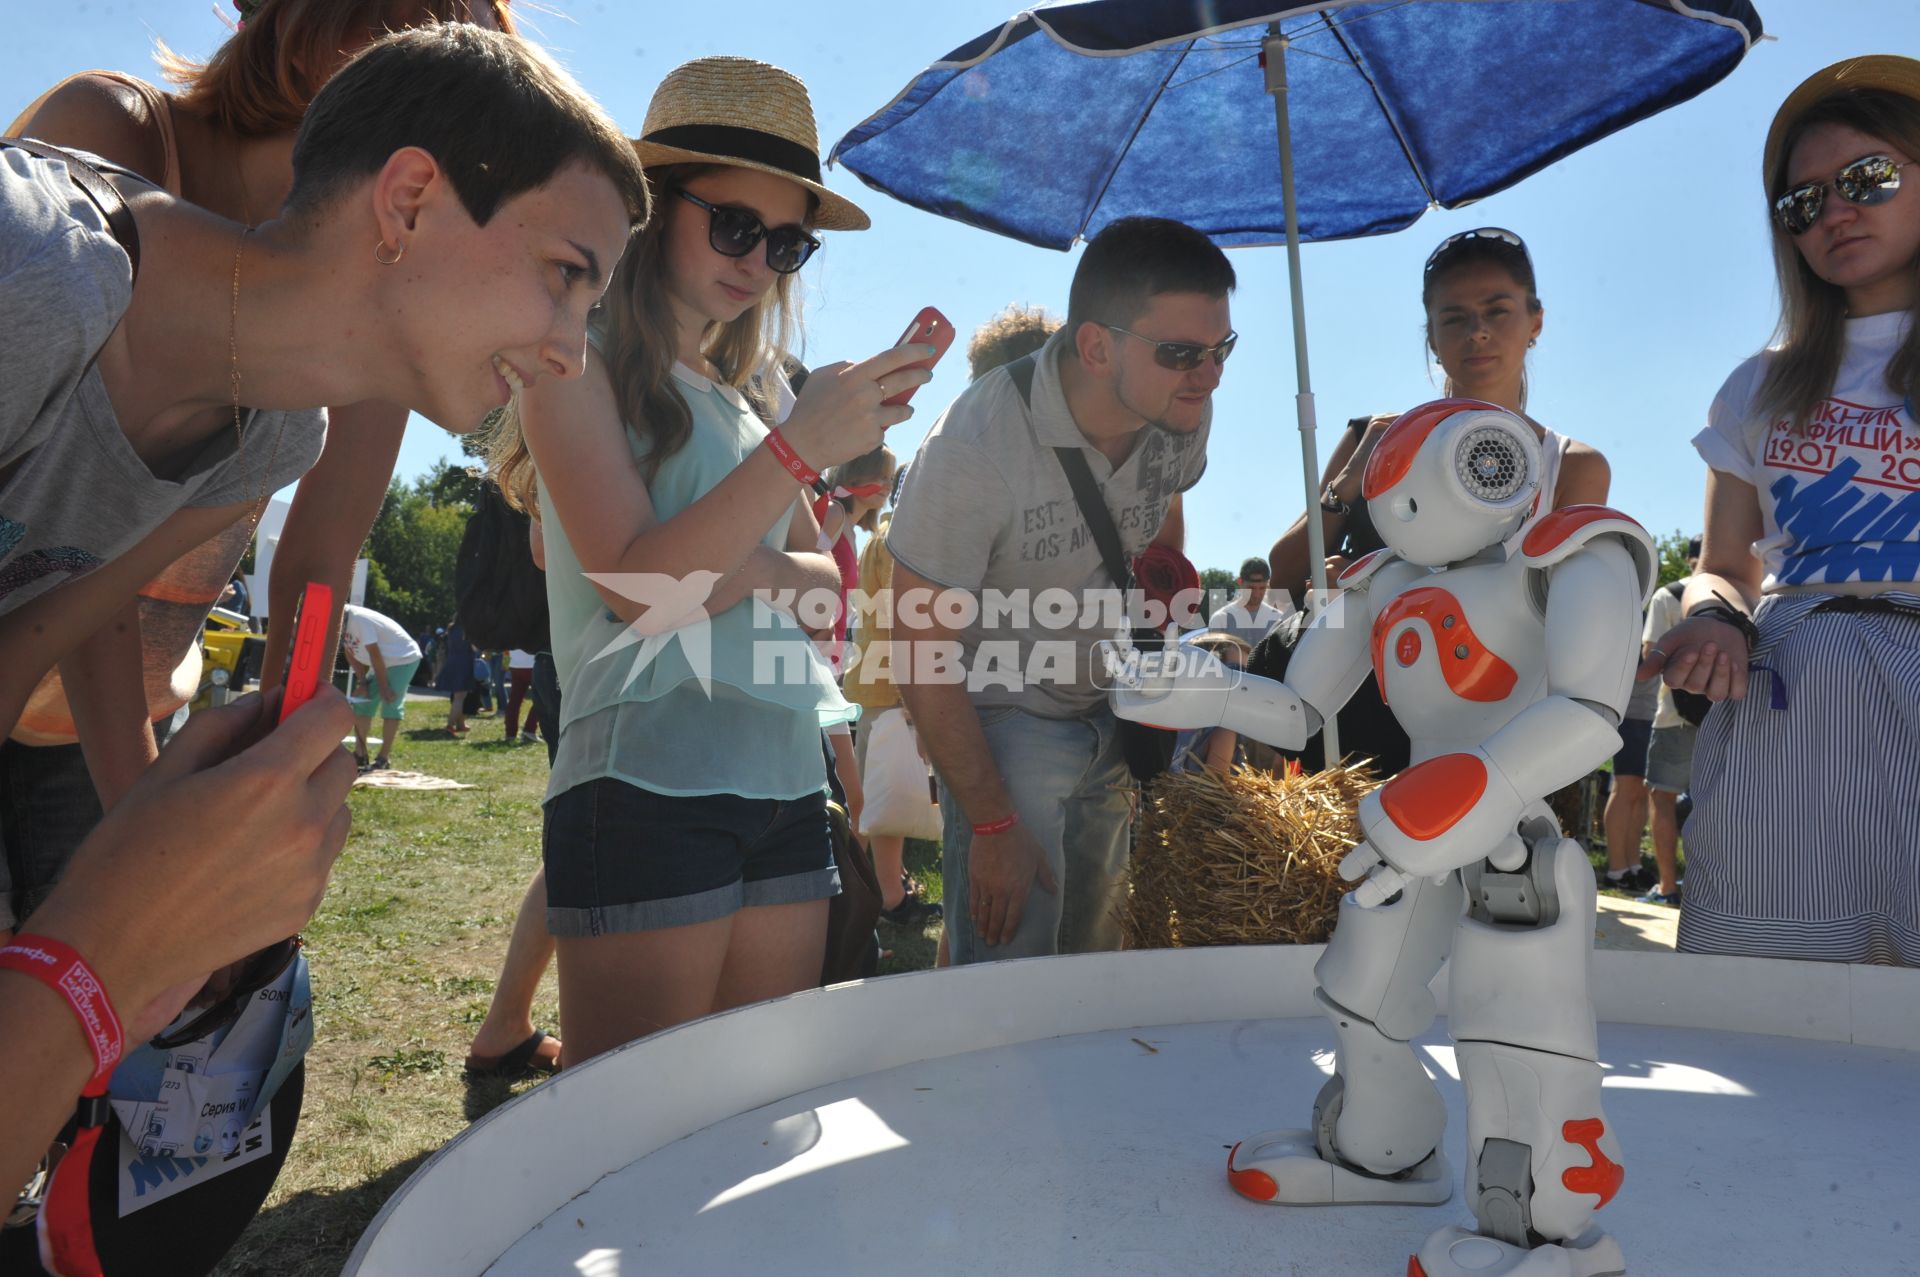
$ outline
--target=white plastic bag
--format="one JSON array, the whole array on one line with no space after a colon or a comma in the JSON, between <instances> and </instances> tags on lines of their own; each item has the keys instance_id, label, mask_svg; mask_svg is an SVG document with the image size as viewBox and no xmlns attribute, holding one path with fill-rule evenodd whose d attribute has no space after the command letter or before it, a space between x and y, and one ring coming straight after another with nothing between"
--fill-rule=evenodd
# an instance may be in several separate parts
<instances>
[{"instance_id":1,"label":"white plastic bag","mask_svg":"<svg viewBox=\"0 0 1920 1277\"><path fill-rule=\"evenodd\" d=\"M873 720L861 785L865 796L859 834L939 840L942 834L941 810L932 800L927 768L919 753L916 738L903 710L895 708L883 711Z\"/></svg>"}]
</instances>

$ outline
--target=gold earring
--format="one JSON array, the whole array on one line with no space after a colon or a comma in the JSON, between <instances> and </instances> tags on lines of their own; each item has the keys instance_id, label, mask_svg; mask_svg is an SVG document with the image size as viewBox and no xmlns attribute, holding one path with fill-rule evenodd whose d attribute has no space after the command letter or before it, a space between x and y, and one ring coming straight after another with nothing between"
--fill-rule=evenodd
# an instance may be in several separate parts
<instances>
[{"instance_id":1,"label":"gold earring","mask_svg":"<svg viewBox=\"0 0 1920 1277\"><path fill-rule=\"evenodd\" d=\"M389 266L399 263L404 253L404 245L396 245L392 250L393 256L389 258L382 256L382 252L387 246L383 237L377 242L373 251L374 259L383 266Z\"/></svg>"}]
</instances>

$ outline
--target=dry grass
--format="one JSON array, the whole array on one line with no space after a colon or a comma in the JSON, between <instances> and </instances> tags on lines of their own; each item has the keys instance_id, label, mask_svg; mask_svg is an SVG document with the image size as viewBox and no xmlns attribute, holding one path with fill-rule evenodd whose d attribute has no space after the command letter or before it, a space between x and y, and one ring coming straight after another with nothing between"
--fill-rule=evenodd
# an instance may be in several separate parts
<instances>
[{"instance_id":1,"label":"dry grass","mask_svg":"<svg viewBox=\"0 0 1920 1277\"><path fill-rule=\"evenodd\" d=\"M1354 808L1377 782L1363 766L1281 778L1245 768L1225 778L1208 771L1159 777L1148 788L1134 842L1131 892L1122 919L1127 948L1151 948L1243 944L1323 942L1331 934L1340 898L1347 886L1338 876L1337 863L1360 839Z\"/></svg>"}]
</instances>

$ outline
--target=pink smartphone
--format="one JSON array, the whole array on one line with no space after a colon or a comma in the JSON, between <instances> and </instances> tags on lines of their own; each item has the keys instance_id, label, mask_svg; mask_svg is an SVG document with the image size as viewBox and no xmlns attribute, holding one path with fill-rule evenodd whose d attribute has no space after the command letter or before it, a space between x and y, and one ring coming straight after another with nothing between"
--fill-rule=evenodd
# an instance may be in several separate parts
<instances>
[{"instance_id":1,"label":"pink smartphone","mask_svg":"<svg viewBox=\"0 0 1920 1277\"><path fill-rule=\"evenodd\" d=\"M925 343L933 346L936 352L930 359L906 366L910 368L931 368L946 352L953 340L954 330L952 323L936 308L929 306L920 311L895 346L917 343ZM918 387L910 387L883 401L886 406L902 406L908 403Z\"/></svg>"},{"instance_id":2,"label":"pink smartphone","mask_svg":"<svg viewBox=\"0 0 1920 1277\"><path fill-rule=\"evenodd\" d=\"M328 585L308 581L299 602L278 722L285 722L290 715L310 700L317 691L328 663L323 648L331 614L332 592Z\"/></svg>"}]
</instances>

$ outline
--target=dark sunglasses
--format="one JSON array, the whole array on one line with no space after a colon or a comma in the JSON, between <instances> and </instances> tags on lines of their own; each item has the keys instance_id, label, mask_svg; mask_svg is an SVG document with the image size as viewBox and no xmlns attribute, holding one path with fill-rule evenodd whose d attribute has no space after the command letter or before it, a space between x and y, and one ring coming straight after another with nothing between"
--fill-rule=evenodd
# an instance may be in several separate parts
<instances>
[{"instance_id":1,"label":"dark sunglasses","mask_svg":"<svg viewBox=\"0 0 1920 1277\"><path fill-rule=\"evenodd\" d=\"M151 1038L151 1046L161 1050L170 1050L207 1036L234 1023L255 995L280 979L301 949L303 941L297 936L277 943L254 954L223 996L185 1024Z\"/></svg>"},{"instance_id":2,"label":"dark sunglasses","mask_svg":"<svg viewBox=\"0 0 1920 1277\"><path fill-rule=\"evenodd\" d=\"M1523 241L1516 233L1502 228L1488 226L1460 232L1445 238L1431 253L1424 266L1424 273L1431 273L1446 254L1457 246L1472 240L1490 240L1517 249L1531 270L1530 256Z\"/></svg>"},{"instance_id":3,"label":"dark sunglasses","mask_svg":"<svg viewBox=\"0 0 1920 1277\"><path fill-rule=\"evenodd\" d=\"M1794 237L1802 235L1816 223L1824 206L1826 191L1830 185L1842 198L1855 205L1870 206L1887 202L1901 188L1900 170L1906 166L1885 155L1870 155L1847 164L1829 181L1808 182L1790 189L1773 202L1774 217L1781 228Z\"/></svg>"},{"instance_id":4,"label":"dark sunglasses","mask_svg":"<svg viewBox=\"0 0 1920 1277\"><path fill-rule=\"evenodd\" d=\"M769 229L754 213L742 209L717 206L679 188L676 193L690 203L708 212L710 216L709 243L714 251L731 258L744 257L764 240L767 265L778 274L790 274L799 270L823 244L796 224Z\"/></svg>"},{"instance_id":5,"label":"dark sunglasses","mask_svg":"<svg viewBox=\"0 0 1920 1277\"><path fill-rule=\"evenodd\" d=\"M1133 332L1116 325L1104 324L1109 330L1147 342L1153 346L1155 362L1162 367L1177 371L1190 371L1199 366L1203 359L1210 356L1216 365L1223 364L1232 352L1237 341L1237 333L1231 331L1221 342L1209 346L1192 343L1159 341Z\"/></svg>"}]
</instances>

